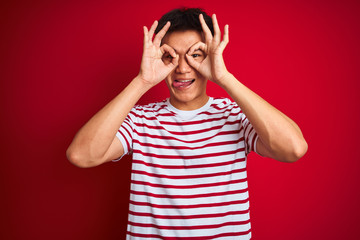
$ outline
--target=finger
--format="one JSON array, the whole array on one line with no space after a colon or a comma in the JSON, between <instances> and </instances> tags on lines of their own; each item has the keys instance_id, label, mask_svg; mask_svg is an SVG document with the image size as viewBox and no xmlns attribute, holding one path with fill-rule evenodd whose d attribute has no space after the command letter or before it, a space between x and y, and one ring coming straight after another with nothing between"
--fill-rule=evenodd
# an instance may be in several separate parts
<instances>
[{"instance_id":1,"label":"finger","mask_svg":"<svg viewBox=\"0 0 360 240\"><path fill-rule=\"evenodd\" d=\"M172 59L170 63L168 64L167 65L168 68L172 70L173 69L178 65L179 56L173 48L166 44L163 44L160 49L163 54L168 53L172 56Z\"/></svg>"},{"instance_id":2,"label":"finger","mask_svg":"<svg viewBox=\"0 0 360 240\"><path fill-rule=\"evenodd\" d=\"M176 52L173 48L166 44L163 44L160 49L162 53L163 54L167 53L166 52L170 54L173 58L176 58L177 56Z\"/></svg>"},{"instance_id":3,"label":"finger","mask_svg":"<svg viewBox=\"0 0 360 240\"><path fill-rule=\"evenodd\" d=\"M209 28L206 23L202 14L200 14L199 17L203 32L204 32L205 37L205 41L207 42L212 40L212 34Z\"/></svg>"},{"instance_id":4,"label":"finger","mask_svg":"<svg viewBox=\"0 0 360 240\"><path fill-rule=\"evenodd\" d=\"M164 26L156 35L153 42L155 46L159 46L160 48L161 41L162 39L165 35L171 24L169 20Z\"/></svg>"},{"instance_id":5,"label":"finger","mask_svg":"<svg viewBox=\"0 0 360 240\"><path fill-rule=\"evenodd\" d=\"M214 32L214 37L215 41L220 42L221 40L221 33L218 23L215 13L214 15L213 13L212 17Z\"/></svg>"},{"instance_id":6,"label":"finger","mask_svg":"<svg viewBox=\"0 0 360 240\"><path fill-rule=\"evenodd\" d=\"M179 56L180 55L176 54L176 57L173 58L171 62L172 66L172 68L176 68L174 67L178 66Z\"/></svg>"},{"instance_id":7,"label":"finger","mask_svg":"<svg viewBox=\"0 0 360 240\"><path fill-rule=\"evenodd\" d=\"M187 55L186 53L186 57L187 61L191 67L192 67L197 70L200 68L201 63L197 61L190 55Z\"/></svg>"},{"instance_id":8,"label":"finger","mask_svg":"<svg viewBox=\"0 0 360 240\"><path fill-rule=\"evenodd\" d=\"M149 40L151 41L153 37L155 31L158 24L158 21L155 20L150 29L148 33Z\"/></svg>"},{"instance_id":9,"label":"finger","mask_svg":"<svg viewBox=\"0 0 360 240\"><path fill-rule=\"evenodd\" d=\"M143 26L144 36L144 45L147 41L148 42L149 37L148 36L148 30L146 26Z\"/></svg>"},{"instance_id":10,"label":"finger","mask_svg":"<svg viewBox=\"0 0 360 240\"><path fill-rule=\"evenodd\" d=\"M224 32L223 39L219 46L222 51L224 50L227 45L229 41L229 25L225 25L224 30Z\"/></svg>"},{"instance_id":11,"label":"finger","mask_svg":"<svg viewBox=\"0 0 360 240\"><path fill-rule=\"evenodd\" d=\"M207 47L205 43L203 42L198 42L196 43L190 47L189 52L188 50L187 55L189 55L189 56L193 54L195 51L200 49L203 53L204 52L205 55L207 51Z\"/></svg>"}]
</instances>

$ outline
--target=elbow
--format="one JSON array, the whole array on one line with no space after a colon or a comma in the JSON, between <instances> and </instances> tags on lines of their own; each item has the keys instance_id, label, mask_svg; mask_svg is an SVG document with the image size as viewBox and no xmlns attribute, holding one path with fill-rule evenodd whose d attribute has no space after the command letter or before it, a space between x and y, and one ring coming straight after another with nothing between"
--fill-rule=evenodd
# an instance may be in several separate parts
<instances>
[{"instance_id":1,"label":"elbow","mask_svg":"<svg viewBox=\"0 0 360 240\"><path fill-rule=\"evenodd\" d=\"M303 157L306 153L308 149L308 145L306 141L304 140L306 139L303 139L297 151L296 150L296 154L297 160Z\"/></svg>"},{"instance_id":2,"label":"elbow","mask_svg":"<svg viewBox=\"0 0 360 240\"><path fill-rule=\"evenodd\" d=\"M75 150L74 150L70 147L69 147L66 152L67 160L68 158L69 162L76 166L80 168L88 168L96 166L97 165L93 163L95 162L90 160L90 159L79 152Z\"/></svg>"},{"instance_id":3,"label":"elbow","mask_svg":"<svg viewBox=\"0 0 360 240\"><path fill-rule=\"evenodd\" d=\"M285 162L291 163L295 162L301 158L305 155L308 149L308 145L304 138L294 144L293 145L291 149L288 153L283 160Z\"/></svg>"}]
</instances>

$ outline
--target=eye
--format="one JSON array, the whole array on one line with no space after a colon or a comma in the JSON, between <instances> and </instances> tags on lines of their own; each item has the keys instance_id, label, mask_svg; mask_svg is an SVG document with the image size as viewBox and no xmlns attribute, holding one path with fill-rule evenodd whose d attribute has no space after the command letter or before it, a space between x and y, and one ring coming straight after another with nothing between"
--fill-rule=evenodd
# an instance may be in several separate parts
<instances>
[{"instance_id":1,"label":"eye","mask_svg":"<svg viewBox=\"0 0 360 240\"><path fill-rule=\"evenodd\" d=\"M173 58L170 54L166 53L168 54L164 54L162 58L163 60L163 61L167 62L171 62Z\"/></svg>"},{"instance_id":2,"label":"eye","mask_svg":"<svg viewBox=\"0 0 360 240\"><path fill-rule=\"evenodd\" d=\"M193 54L192 55L193 58L201 57L201 54L195 53Z\"/></svg>"}]
</instances>

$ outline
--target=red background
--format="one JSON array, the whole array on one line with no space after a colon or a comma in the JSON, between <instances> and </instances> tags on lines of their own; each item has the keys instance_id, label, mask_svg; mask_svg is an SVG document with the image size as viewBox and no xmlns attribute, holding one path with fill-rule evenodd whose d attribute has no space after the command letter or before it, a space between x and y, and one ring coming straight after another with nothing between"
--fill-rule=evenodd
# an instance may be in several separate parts
<instances>
[{"instance_id":1,"label":"red background","mask_svg":"<svg viewBox=\"0 0 360 240\"><path fill-rule=\"evenodd\" d=\"M183 5L195 7L202 6L209 14L217 13L220 25L230 24L230 42L224 54L228 69L241 81L296 121L301 127L309 145L309 152L297 163L287 164L250 154L248 163L253 239L301 240L308 239L360 239L359 224L360 211L358 138L359 132L359 104L360 8L359 1L282 0L274 1L247 0L235 1L125 1L21 1L1 2L0 11L1 33L0 42L1 157L0 180L1 197L0 201L1 239L74 239L79 240L124 239L127 217L130 169L131 159L127 157L117 163L110 163L91 169L76 168L66 160L65 151L77 130L97 111L120 92L138 72L142 49L142 25L150 26L154 20L169 10ZM165 84L160 84L141 99L140 104L168 97ZM209 94L213 96L227 96L217 85L209 84Z\"/></svg>"}]
</instances>

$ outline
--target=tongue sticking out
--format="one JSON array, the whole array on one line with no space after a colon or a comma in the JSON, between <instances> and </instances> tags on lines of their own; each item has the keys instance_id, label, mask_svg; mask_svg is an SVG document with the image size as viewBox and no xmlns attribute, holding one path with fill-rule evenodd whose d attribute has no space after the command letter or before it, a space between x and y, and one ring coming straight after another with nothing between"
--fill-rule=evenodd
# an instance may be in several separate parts
<instances>
[{"instance_id":1,"label":"tongue sticking out","mask_svg":"<svg viewBox=\"0 0 360 240\"><path fill-rule=\"evenodd\" d=\"M179 81L175 80L173 83L173 86L176 88L184 88L191 85L194 81L195 80L187 81Z\"/></svg>"}]
</instances>

